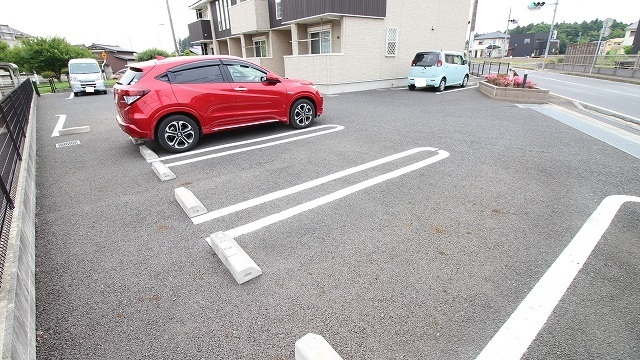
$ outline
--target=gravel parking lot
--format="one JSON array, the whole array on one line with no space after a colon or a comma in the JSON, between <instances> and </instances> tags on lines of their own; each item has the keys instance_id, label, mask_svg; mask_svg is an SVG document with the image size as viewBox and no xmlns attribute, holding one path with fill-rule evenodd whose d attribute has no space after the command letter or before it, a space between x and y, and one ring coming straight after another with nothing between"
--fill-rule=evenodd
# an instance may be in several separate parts
<instances>
[{"instance_id":1,"label":"gravel parking lot","mask_svg":"<svg viewBox=\"0 0 640 360\"><path fill-rule=\"evenodd\" d=\"M167 164L189 159L197 160L170 166L177 178L161 182L131 140L117 127L112 94L69 98L68 94L42 95L37 102L37 219L36 268L38 359L294 359L294 342L309 332L322 335L344 359L475 359L607 196L616 195L640 196L640 161L635 157L534 110L487 98L474 88L439 93L398 88L325 96L325 112L310 131L300 132L278 123L215 134L201 139L196 154L163 160ZM634 358L640 348L639 316L640 203L625 203L524 357L531 359ZM442 150L449 156L235 237L236 241L262 269L264 274L239 286L205 240L210 234L234 229L313 201L437 155ZM416 148L428 149L261 204L194 225L175 199L174 189L185 186L210 212ZM90 132L52 137L60 114L66 115L64 128L90 126ZM170 155L153 143L147 144L161 158ZM274 144L305 134L317 135ZM55 147L76 139L80 144Z\"/></svg>"}]
</instances>

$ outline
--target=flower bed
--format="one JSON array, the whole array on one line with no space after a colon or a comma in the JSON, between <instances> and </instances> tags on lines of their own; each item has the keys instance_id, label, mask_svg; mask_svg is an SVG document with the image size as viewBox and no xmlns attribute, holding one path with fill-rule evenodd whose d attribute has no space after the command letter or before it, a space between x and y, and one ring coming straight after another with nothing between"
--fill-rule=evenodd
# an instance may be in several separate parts
<instances>
[{"instance_id":1,"label":"flower bed","mask_svg":"<svg viewBox=\"0 0 640 360\"><path fill-rule=\"evenodd\" d=\"M523 88L523 79L517 76L511 77L505 74L498 75L489 75L485 76L485 81L479 83L478 90L490 97L494 99L510 101L522 103L546 103L548 98L549 90L536 87L535 83L528 80Z\"/></svg>"}]
</instances>

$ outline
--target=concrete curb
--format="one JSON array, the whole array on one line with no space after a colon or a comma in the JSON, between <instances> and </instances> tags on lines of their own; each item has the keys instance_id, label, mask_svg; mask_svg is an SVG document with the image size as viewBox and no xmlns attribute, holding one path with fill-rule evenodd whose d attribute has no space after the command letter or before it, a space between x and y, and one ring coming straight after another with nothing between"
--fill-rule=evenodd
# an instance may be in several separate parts
<instances>
[{"instance_id":1,"label":"concrete curb","mask_svg":"<svg viewBox=\"0 0 640 360\"><path fill-rule=\"evenodd\" d=\"M22 158L16 193L15 205L7 247L7 253L0 291L0 353L3 359L36 359L36 334L35 319L36 315L35 292L35 223L36 201L36 104L35 95L31 104L31 111Z\"/></svg>"}]
</instances>

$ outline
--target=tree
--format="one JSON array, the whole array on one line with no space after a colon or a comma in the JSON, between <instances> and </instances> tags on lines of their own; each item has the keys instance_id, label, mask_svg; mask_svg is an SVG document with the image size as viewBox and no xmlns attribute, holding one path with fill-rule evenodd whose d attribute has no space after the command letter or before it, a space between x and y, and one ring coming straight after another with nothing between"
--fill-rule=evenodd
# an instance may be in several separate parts
<instances>
[{"instance_id":1,"label":"tree","mask_svg":"<svg viewBox=\"0 0 640 360\"><path fill-rule=\"evenodd\" d=\"M158 56L167 57L171 56L165 51L157 48L151 48L139 53L138 53L136 57L136 61L140 62L154 59Z\"/></svg>"},{"instance_id":2,"label":"tree","mask_svg":"<svg viewBox=\"0 0 640 360\"><path fill-rule=\"evenodd\" d=\"M63 69L66 68L69 60L75 58L93 58L93 54L87 49L69 44L65 38L56 37L48 38L37 37L33 38L22 39L20 44L10 50L12 61L22 69L39 73L46 71L50 71L54 73L59 81Z\"/></svg>"},{"instance_id":3,"label":"tree","mask_svg":"<svg viewBox=\"0 0 640 360\"><path fill-rule=\"evenodd\" d=\"M186 52L185 51L190 49L190 41L188 37L184 39L178 39L179 52L182 53Z\"/></svg>"},{"instance_id":4,"label":"tree","mask_svg":"<svg viewBox=\"0 0 640 360\"><path fill-rule=\"evenodd\" d=\"M8 44L2 41L0 41L0 62L12 62L10 49Z\"/></svg>"}]
</instances>

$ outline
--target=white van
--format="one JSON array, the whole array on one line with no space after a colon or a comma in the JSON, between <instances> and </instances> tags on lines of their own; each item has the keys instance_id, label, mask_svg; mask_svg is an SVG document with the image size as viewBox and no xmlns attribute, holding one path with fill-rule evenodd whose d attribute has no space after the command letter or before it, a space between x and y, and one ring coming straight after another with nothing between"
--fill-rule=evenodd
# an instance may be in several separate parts
<instances>
[{"instance_id":1,"label":"white van","mask_svg":"<svg viewBox=\"0 0 640 360\"><path fill-rule=\"evenodd\" d=\"M102 72L98 63L95 59L89 58L82 58L78 59L71 59L68 64L69 78L69 82L74 95L77 96L82 93L92 93L97 92L105 94L107 93Z\"/></svg>"}]
</instances>

